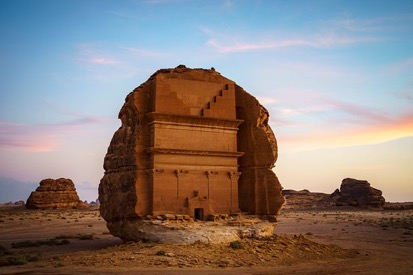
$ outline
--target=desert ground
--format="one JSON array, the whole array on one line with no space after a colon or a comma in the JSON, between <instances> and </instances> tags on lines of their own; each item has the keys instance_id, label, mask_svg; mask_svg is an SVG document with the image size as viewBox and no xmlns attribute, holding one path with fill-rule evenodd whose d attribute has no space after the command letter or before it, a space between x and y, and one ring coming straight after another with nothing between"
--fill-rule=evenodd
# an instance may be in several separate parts
<instances>
[{"instance_id":1,"label":"desert ground","mask_svg":"<svg viewBox=\"0 0 413 275\"><path fill-rule=\"evenodd\" d=\"M332 210L283 210L279 216L274 236L262 239L244 239L232 244L164 244L137 242L125 243L109 234L97 208L81 210L27 210L20 206L5 206L0 208L0 274L167 274L341 274L413 274L413 210L358 210L354 208L339 208Z\"/></svg>"}]
</instances>

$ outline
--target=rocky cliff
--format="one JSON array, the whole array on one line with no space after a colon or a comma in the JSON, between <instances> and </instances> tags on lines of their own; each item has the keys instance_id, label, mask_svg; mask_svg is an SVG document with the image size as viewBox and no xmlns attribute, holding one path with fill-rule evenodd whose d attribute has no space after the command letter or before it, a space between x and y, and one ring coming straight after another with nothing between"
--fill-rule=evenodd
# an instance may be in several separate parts
<instances>
[{"instance_id":1,"label":"rocky cliff","mask_svg":"<svg viewBox=\"0 0 413 275\"><path fill-rule=\"evenodd\" d=\"M32 192L27 200L26 205L26 209L46 209L69 208L75 208L84 206L84 203L80 201L79 197L76 191L75 186L71 179L60 178L55 180L53 179L45 179L41 181L39 187L37 187L36 191Z\"/></svg>"},{"instance_id":2,"label":"rocky cliff","mask_svg":"<svg viewBox=\"0 0 413 275\"><path fill-rule=\"evenodd\" d=\"M307 190L296 191L294 190L283 190L282 192L286 200L286 204L282 207L285 209L293 209L332 208L348 206L363 208L381 208L385 207L385 200L381 191L370 186L368 181L349 178L344 178L339 190L338 188L331 194L316 192L311 192Z\"/></svg>"}]
</instances>

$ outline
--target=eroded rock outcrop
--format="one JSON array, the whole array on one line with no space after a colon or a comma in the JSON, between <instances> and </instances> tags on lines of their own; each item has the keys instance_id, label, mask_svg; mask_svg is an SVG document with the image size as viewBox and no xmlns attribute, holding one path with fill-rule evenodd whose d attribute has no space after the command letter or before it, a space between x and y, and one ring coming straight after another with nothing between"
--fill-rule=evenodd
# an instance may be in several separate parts
<instances>
[{"instance_id":1,"label":"eroded rock outcrop","mask_svg":"<svg viewBox=\"0 0 413 275\"><path fill-rule=\"evenodd\" d=\"M346 205L351 206L368 207L377 208L381 208L385 205L385 200L382 195L382 191L371 187L369 182L365 180L360 180L349 178L344 178L339 190L337 190L331 195L335 202L339 206Z\"/></svg>"},{"instance_id":2,"label":"eroded rock outcrop","mask_svg":"<svg viewBox=\"0 0 413 275\"><path fill-rule=\"evenodd\" d=\"M26 204L26 208L31 209L46 209L69 208L75 208L84 207L84 203L80 200L75 188L75 186L71 179L60 178L58 179L45 179L41 181L39 187L36 188L36 191L32 192L27 200Z\"/></svg>"},{"instance_id":3,"label":"eroded rock outcrop","mask_svg":"<svg viewBox=\"0 0 413 275\"><path fill-rule=\"evenodd\" d=\"M256 99L241 88L235 82L224 77L213 69L190 69L182 65L172 69L163 69L158 71L126 97L125 102L119 114L122 125L114 134L104 161L105 174L99 185L99 196L101 215L106 220L110 233L127 240L132 230L139 230L137 221L168 213L188 215L193 219L206 220L210 215L244 213L259 215L270 220L274 220L284 201L281 191L282 187L272 169L277 159L277 145L275 137L268 123L269 113Z\"/></svg>"},{"instance_id":4,"label":"eroded rock outcrop","mask_svg":"<svg viewBox=\"0 0 413 275\"><path fill-rule=\"evenodd\" d=\"M323 193L319 192L311 192L307 189L298 191L289 189L284 189L286 190L282 190L282 194L283 194L286 201L284 205L283 204L283 209L308 209L325 208L329 208L335 205L334 201L332 199L330 194Z\"/></svg>"},{"instance_id":5,"label":"eroded rock outcrop","mask_svg":"<svg viewBox=\"0 0 413 275\"><path fill-rule=\"evenodd\" d=\"M385 200L381 191L370 186L368 181L349 178L345 178L342 182L340 189L336 189L333 193L330 194L318 192L311 192L308 190L294 191L296 190L282 190L282 194L284 195L286 202L282 209L324 209L348 206L364 208L381 208L385 207ZM391 205L387 204L390 210Z\"/></svg>"}]
</instances>

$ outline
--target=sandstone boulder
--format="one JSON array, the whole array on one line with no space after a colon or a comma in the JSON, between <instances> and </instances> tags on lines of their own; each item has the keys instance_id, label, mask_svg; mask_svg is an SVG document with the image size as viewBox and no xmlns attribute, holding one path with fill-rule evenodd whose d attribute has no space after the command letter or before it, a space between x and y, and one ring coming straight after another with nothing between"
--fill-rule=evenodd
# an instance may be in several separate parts
<instances>
[{"instance_id":1,"label":"sandstone boulder","mask_svg":"<svg viewBox=\"0 0 413 275\"><path fill-rule=\"evenodd\" d=\"M40 182L40 186L35 190L37 191L32 192L27 200L26 205L26 209L46 209L69 208L76 208L85 204L80 200L75 188L75 186L71 179L60 178L55 180L53 179L45 179Z\"/></svg>"},{"instance_id":2,"label":"sandstone boulder","mask_svg":"<svg viewBox=\"0 0 413 275\"><path fill-rule=\"evenodd\" d=\"M343 179L340 190L336 190L331 196L335 202L337 206L355 206L362 207L381 208L385 205L385 200L383 196L381 191L370 186L369 182L365 180L360 180L349 178Z\"/></svg>"},{"instance_id":3,"label":"sandstone boulder","mask_svg":"<svg viewBox=\"0 0 413 275\"><path fill-rule=\"evenodd\" d=\"M281 191L282 187L272 169L277 159L278 148L275 136L268 123L269 113L254 97L245 91L233 81L224 77L214 69L191 69L181 65L173 69L163 69L159 70L127 96L119 114L122 125L114 134L104 160L105 173L99 185L99 198L101 215L106 220L109 230L116 236L127 239L131 236L134 230L140 230L137 222L149 216L155 217L167 214L190 216L193 220L206 220L210 215L221 214L233 215L241 212L258 215L274 221L284 201Z\"/></svg>"}]
</instances>

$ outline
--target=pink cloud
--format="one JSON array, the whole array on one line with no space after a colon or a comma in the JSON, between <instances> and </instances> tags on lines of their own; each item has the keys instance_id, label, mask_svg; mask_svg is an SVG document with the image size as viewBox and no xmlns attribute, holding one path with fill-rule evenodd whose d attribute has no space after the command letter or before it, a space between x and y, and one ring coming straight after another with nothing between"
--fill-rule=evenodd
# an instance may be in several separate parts
<instances>
[{"instance_id":1,"label":"pink cloud","mask_svg":"<svg viewBox=\"0 0 413 275\"><path fill-rule=\"evenodd\" d=\"M308 150L322 148L349 146L372 144L380 143L405 137L413 136L413 112L409 112L380 122L378 120L375 124L365 125L361 126L357 125L352 128L347 127L343 127L339 124L320 125L311 129L307 127L305 133L301 130L299 134L283 134L279 135L279 143L284 145L287 150Z\"/></svg>"},{"instance_id":2,"label":"pink cloud","mask_svg":"<svg viewBox=\"0 0 413 275\"><path fill-rule=\"evenodd\" d=\"M83 43L78 45L79 53L79 57L78 59L83 62L96 65L116 65L122 63L121 61L114 57L112 53L103 50L97 45L87 43Z\"/></svg>"},{"instance_id":3,"label":"pink cloud","mask_svg":"<svg viewBox=\"0 0 413 275\"><path fill-rule=\"evenodd\" d=\"M388 37L380 37L377 31L387 28L386 23L397 18L382 18L356 19L347 17L339 20L322 21L311 33L307 30L301 33L282 32L281 30L277 29L264 33L259 33L255 32L251 34L239 37L236 33L222 33L214 31L208 28L202 28L202 30L209 38L206 44L215 50L220 53L230 53L269 50L284 48L299 47L322 48L327 48L364 43L369 43L381 41Z\"/></svg>"},{"instance_id":4,"label":"pink cloud","mask_svg":"<svg viewBox=\"0 0 413 275\"><path fill-rule=\"evenodd\" d=\"M119 64L120 62L116 60L104 57L93 57L88 60L89 63L103 65L108 65Z\"/></svg>"},{"instance_id":5,"label":"pink cloud","mask_svg":"<svg viewBox=\"0 0 413 275\"><path fill-rule=\"evenodd\" d=\"M149 50L141 48L129 47L123 47L122 49L126 50L128 53L132 53L134 55L141 57L159 58L163 58L167 56L169 54L161 51Z\"/></svg>"},{"instance_id":6,"label":"pink cloud","mask_svg":"<svg viewBox=\"0 0 413 275\"><path fill-rule=\"evenodd\" d=\"M57 147L58 143L56 139L55 134L50 133L48 129L43 125L29 125L6 122L7 121L0 121L0 148L9 149L20 149L25 151L34 152L45 152L50 151Z\"/></svg>"},{"instance_id":7,"label":"pink cloud","mask_svg":"<svg viewBox=\"0 0 413 275\"><path fill-rule=\"evenodd\" d=\"M217 52L224 53L244 52L253 51L268 50L280 48L297 47L327 48L337 46L378 41L379 39L372 37L347 36L341 35L328 34L326 35L321 35L317 37L313 37L290 39L276 39L254 42L235 42L219 41L215 38L208 40L207 45L215 49Z\"/></svg>"},{"instance_id":8,"label":"pink cloud","mask_svg":"<svg viewBox=\"0 0 413 275\"><path fill-rule=\"evenodd\" d=\"M4 121L0 121L0 148L8 150L13 150L17 149L30 152L48 152L54 150L64 143L65 140L74 136L88 135L90 126L99 123L103 120L96 117L84 117L79 117L69 121L52 124L27 124L15 123Z\"/></svg>"}]
</instances>

